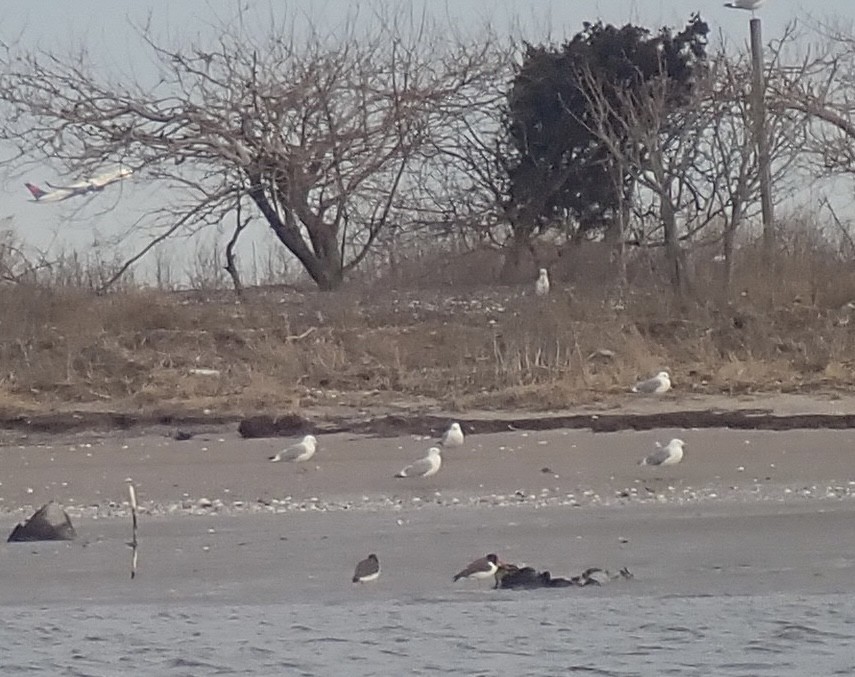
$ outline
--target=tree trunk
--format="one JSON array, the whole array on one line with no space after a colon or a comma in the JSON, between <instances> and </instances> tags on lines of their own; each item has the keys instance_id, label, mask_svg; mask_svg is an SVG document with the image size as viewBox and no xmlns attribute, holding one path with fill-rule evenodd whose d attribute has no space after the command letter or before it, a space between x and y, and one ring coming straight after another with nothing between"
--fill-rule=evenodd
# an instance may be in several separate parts
<instances>
[{"instance_id":1,"label":"tree trunk","mask_svg":"<svg viewBox=\"0 0 855 677\"><path fill-rule=\"evenodd\" d=\"M658 149L651 151L650 165L656 182L656 187L660 204L660 220L663 226L666 264L668 269L669 279L673 291L678 300L682 300L684 285L675 209L671 200L671 180L666 175L663 162Z\"/></svg>"},{"instance_id":2,"label":"tree trunk","mask_svg":"<svg viewBox=\"0 0 855 677\"><path fill-rule=\"evenodd\" d=\"M523 263L525 256L531 254L531 238L532 228L516 224L512 225L513 231L513 236L509 245L505 246L503 266L500 274L500 278L503 283L516 283L520 281Z\"/></svg>"},{"instance_id":3,"label":"tree trunk","mask_svg":"<svg viewBox=\"0 0 855 677\"><path fill-rule=\"evenodd\" d=\"M665 249L665 255L671 286L677 298L682 298L683 292L683 278L679 243L677 233L676 215L670 200L662 196L660 204L660 216L664 231Z\"/></svg>"},{"instance_id":4,"label":"tree trunk","mask_svg":"<svg viewBox=\"0 0 855 677\"><path fill-rule=\"evenodd\" d=\"M299 261L321 291L330 291L339 288L343 281L343 269L335 231L324 224L307 224L314 250L310 249L303 237L292 210L286 206L282 205L285 217L284 222L280 217L278 212L269 201L258 181L250 181L254 188L247 192L258 207L276 236Z\"/></svg>"}]
</instances>

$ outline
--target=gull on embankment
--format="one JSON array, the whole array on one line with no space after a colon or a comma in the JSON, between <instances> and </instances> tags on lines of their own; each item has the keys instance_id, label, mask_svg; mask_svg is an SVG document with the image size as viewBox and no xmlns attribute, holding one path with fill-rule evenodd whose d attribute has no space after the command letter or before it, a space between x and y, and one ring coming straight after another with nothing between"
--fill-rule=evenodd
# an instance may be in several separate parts
<instances>
[{"instance_id":1,"label":"gull on embankment","mask_svg":"<svg viewBox=\"0 0 855 677\"><path fill-rule=\"evenodd\" d=\"M450 448L459 447L463 445L465 441L465 436L459 423L453 422L443 435L439 443L442 448Z\"/></svg>"},{"instance_id":2,"label":"gull on embankment","mask_svg":"<svg viewBox=\"0 0 855 677\"><path fill-rule=\"evenodd\" d=\"M550 289L550 284L547 268L539 268L539 276L535 284L535 294L538 296L544 296L548 294Z\"/></svg>"},{"instance_id":3,"label":"gull on embankment","mask_svg":"<svg viewBox=\"0 0 855 677\"><path fill-rule=\"evenodd\" d=\"M317 439L312 435L306 435L300 442L288 447L268 459L272 462L303 462L312 458L317 448Z\"/></svg>"},{"instance_id":4,"label":"gull on embankment","mask_svg":"<svg viewBox=\"0 0 855 677\"><path fill-rule=\"evenodd\" d=\"M671 389L671 382L670 377L667 371L661 371L653 377L649 379L641 381L632 386L630 390L634 393L649 394L661 394L666 392Z\"/></svg>"},{"instance_id":5,"label":"gull on embankment","mask_svg":"<svg viewBox=\"0 0 855 677\"><path fill-rule=\"evenodd\" d=\"M397 478L404 478L419 477L424 478L429 477L437 473L441 466L442 461L440 448L436 447L431 447L424 458L420 459L405 467L394 476Z\"/></svg>"},{"instance_id":6,"label":"gull on embankment","mask_svg":"<svg viewBox=\"0 0 855 677\"><path fill-rule=\"evenodd\" d=\"M665 447L661 447L640 461L638 465L647 466L661 466L674 465L682 461L684 453L683 451L684 441L678 438L673 438Z\"/></svg>"}]
</instances>

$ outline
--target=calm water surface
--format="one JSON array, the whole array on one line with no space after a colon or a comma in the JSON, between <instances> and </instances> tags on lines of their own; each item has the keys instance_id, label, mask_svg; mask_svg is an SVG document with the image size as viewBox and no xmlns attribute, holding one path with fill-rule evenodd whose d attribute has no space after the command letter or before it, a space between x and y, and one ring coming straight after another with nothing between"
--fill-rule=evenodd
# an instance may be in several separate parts
<instances>
[{"instance_id":1,"label":"calm water surface","mask_svg":"<svg viewBox=\"0 0 855 677\"><path fill-rule=\"evenodd\" d=\"M450 674L491 675L550 675L571 674L617 676L644 675L855 675L855 595L794 595L679 597L589 596L583 591L520 593L480 590L453 596L325 604L217 605L201 603L160 608L142 604L38 608L9 606L0 609L0 660L3 675L36 674L87 676L126 674L167 675L433 675Z\"/></svg>"}]
</instances>

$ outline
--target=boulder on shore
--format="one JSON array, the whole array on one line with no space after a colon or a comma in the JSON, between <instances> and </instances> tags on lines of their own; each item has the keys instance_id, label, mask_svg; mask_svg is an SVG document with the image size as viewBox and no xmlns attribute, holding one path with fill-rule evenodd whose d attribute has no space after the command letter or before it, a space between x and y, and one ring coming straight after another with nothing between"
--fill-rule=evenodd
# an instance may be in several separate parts
<instances>
[{"instance_id":1,"label":"boulder on shore","mask_svg":"<svg viewBox=\"0 0 855 677\"><path fill-rule=\"evenodd\" d=\"M40 507L26 522L16 525L6 542L21 542L63 540L72 540L76 538L76 532L67 513L59 504L52 501Z\"/></svg>"}]
</instances>

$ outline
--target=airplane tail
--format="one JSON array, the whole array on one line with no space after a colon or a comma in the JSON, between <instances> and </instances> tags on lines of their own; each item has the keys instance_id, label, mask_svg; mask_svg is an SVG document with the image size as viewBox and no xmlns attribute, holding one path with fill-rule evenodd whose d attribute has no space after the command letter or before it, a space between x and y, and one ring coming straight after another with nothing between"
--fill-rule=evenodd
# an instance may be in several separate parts
<instances>
[{"instance_id":1,"label":"airplane tail","mask_svg":"<svg viewBox=\"0 0 855 677\"><path fill-rule=\"evenodd\" d=\"M26 182L25 185L32 195L35 200L39 200L48 193L36 185L31 183Z\"/></svg>"}]
</instances>

